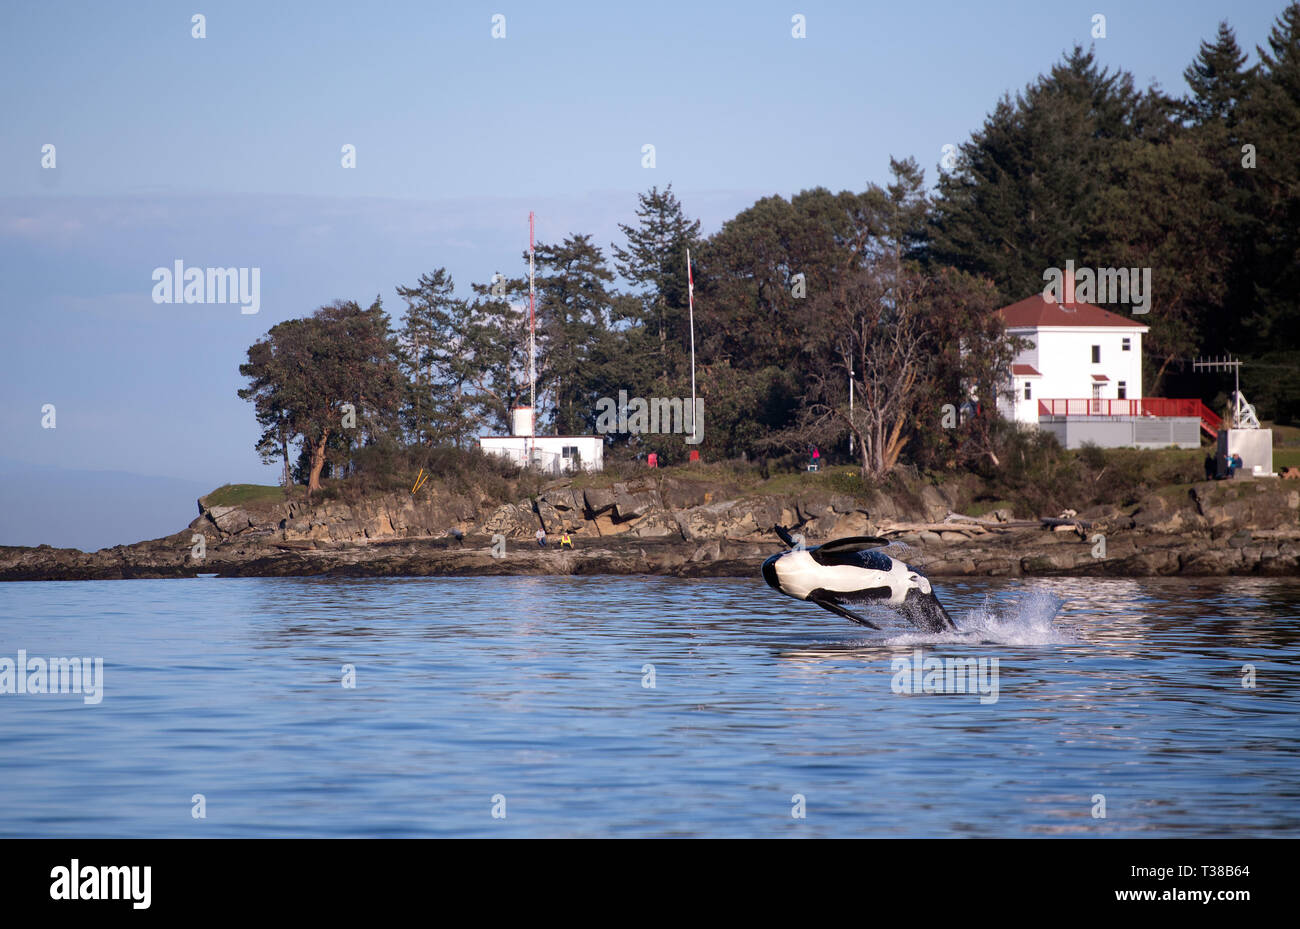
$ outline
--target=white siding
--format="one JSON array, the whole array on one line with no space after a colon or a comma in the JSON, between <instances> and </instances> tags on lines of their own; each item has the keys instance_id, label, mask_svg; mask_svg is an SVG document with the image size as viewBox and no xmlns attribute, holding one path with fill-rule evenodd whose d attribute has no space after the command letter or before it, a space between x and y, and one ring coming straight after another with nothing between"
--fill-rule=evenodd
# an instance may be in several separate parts
<instances>
[{"instance_id":1,"label":"white siding","mask_svg":"<svg viewBox=\"0 0 1300 929\"><path fill-rule=\"evenodd\" d=\"M1087 399L1093 397L1093 374L1107 375L1108 380L1102 384L1099 396L1103 399L1117 399L1119 382L1125 382L1127 399L1142 398L1141 363L1141 329L1116 327L1044 327L1035 329L1011 329L1008 333L1034 341L1033 347L1020 351L1014 363L1031 365L1043 375L1033 383L1032 416L1024 408L1023 391L1024 377L1013 378L1017 393L1015 419L1028 422L1037 422L1037 401L1041 399ZM1100 346L1100 362L1092 363L1092 346ZM1130 340L1130 350L1124 351L1122 345L1125 338Z\"/></svg>"},{"instance_id":2,"label":"white siding","mask_svg":"<svg viewBox=\"0 0 1300 929\"><path fill-rule=\"evenodd\" d=\"M602 436L537 436L531 439L526 436L499 436L495 437L482 437L478 440L484 452L503 456L520 466L526 465L528 442L532 442L538 459L535 463L544 470L550 472L565 472L574 470L576 464L586 471L599 471L603 469L603 457L604 441ZM564 454L565 449L576 449L579 456L576 460Z\"/></svg>"}]
</instances>

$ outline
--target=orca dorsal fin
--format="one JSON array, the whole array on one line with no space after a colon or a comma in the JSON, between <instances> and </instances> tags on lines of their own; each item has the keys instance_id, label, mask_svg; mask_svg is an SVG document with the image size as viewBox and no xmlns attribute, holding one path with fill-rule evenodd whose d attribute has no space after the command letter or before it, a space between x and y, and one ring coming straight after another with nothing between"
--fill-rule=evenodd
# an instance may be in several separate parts
<instances>
[{"instance_id":1,"label":"orca dorsal fin","mask_svg":"<svg viewBox=\"0 0 1300 929\"><path fill-rule=\"evenodd\" d=\"M883 547L892 544L890 540L879 537L848 537L828 542L818 547L818 550L827 552L836 551L862 550Z\"/></svg>"}]
</instances>

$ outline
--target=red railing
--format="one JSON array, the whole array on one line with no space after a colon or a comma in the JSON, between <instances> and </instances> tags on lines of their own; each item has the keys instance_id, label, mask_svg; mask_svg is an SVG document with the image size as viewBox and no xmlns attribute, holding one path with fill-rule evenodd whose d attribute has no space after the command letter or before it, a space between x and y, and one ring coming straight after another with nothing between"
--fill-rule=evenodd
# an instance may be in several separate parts
<instances>
[{"instance_id":1,"label":"red railing","mask_svg":"<svg viewBox=\"0 0 1300 929\"><path fill-rule=\"evenodd\" d=\"M1150 398L1133 399L1039 399L1039 416L1106 416L1191 417L1199 419L1203 430L1212 436L1216 436L1221 424L1221 419L1198 399Z\"/></svg>"}]
</instances>

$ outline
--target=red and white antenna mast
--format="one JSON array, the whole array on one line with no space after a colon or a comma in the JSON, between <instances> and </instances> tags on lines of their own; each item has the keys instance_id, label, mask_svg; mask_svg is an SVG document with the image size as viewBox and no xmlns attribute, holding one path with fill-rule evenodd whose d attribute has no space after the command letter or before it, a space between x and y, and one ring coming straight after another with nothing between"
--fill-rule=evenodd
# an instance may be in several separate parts
<instances>
[{"instance_id":1,"label":"red and white antenna mast","mask_svg":"<svg viewBox=\"0 0 1300 929\"><path fill-rule=\"evenodd\" d=\"M530 434L528 464L532 465L534 438L536 434L536 416L535 363L535 306L534 261L535 236L534 229L534 213L530 210L529 219L529 292L530 338L529 374L530 380Z\"/></svg>"}]
</instances>

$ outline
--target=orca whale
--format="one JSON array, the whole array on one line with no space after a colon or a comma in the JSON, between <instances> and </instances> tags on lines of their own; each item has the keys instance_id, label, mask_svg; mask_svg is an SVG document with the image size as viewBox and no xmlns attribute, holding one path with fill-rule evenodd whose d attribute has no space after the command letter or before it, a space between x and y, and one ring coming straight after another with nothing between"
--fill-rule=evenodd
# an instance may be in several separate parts
<instances>
[{"instance_id":1,"label":"orca whale","mask_svg":"<svg viewBox=\"0 0 1300 929\"><path fill-rule=\"evenodd\" d=\"M762 566L762 575L769 586L787 596L814 603L831 612L873 629L880 628L845 605L876 603L894 608L922 631L937 632L957 629L951 618L934 594L929 580L913 568L878 549L891 543L879 537L852 537L834 540L823 545L805 549L797 546L794 539L784 527L778 526L774 530L791 550L779 553L767 559Z\"/></svg>"}]
</instances>

